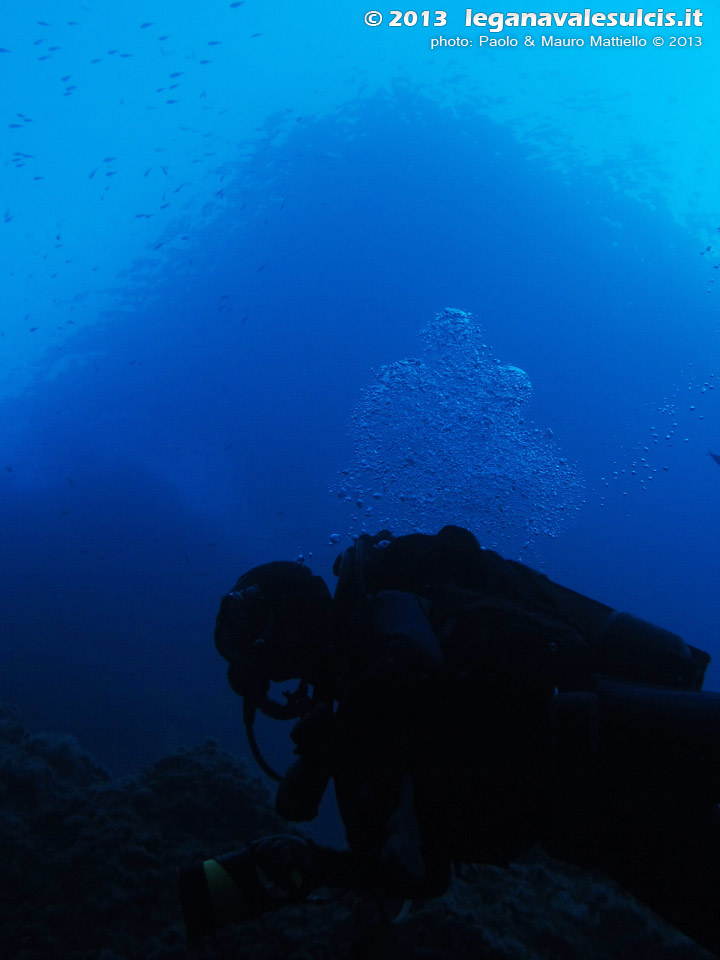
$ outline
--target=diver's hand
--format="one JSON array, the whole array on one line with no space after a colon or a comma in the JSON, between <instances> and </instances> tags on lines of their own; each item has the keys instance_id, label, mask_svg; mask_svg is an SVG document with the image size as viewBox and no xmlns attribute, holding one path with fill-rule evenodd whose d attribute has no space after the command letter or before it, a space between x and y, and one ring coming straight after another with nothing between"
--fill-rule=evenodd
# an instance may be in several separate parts
<instances>
[{"instance_id":1,"label":"diver's hand","mask_svg":"<svg viewBox=\"0 0 720 960\"><path fill-rule=\"evenodd\" d=\"M297 822L313 820L316 816L330 777L329 767L300 756L291 766L285 774L278 787L275 802L276 812L285 819Z\"/></svg>"},{"instance_id":2,"label":"diver's hand","mask_svg":"<svg viewBox=\"0 0 720 960\"><path fill-rule=\"evenodd\" d=\"M259 882L270 898L278 900L301 899L309 893L313 886L313 849L310 843L302 838L289 834L278 834L257 839L248 843L247 847L251 853Z\"/></svg>"}]
</instances>

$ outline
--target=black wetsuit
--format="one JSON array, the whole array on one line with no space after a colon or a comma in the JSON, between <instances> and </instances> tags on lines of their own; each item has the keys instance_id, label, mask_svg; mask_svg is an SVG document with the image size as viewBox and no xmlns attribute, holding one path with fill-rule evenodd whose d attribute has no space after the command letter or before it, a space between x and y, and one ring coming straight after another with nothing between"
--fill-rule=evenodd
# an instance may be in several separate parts
<instances>
[{"instance_id":1,"label":"black wetsuit","mask_svg":"<svg viewBox=\"0 0 720 960\"><path fill-rule=\"evenodd\" d=\"M607 680L594 669L608 652L593 650L582 640L612 614L609 608L557 586L528 568L481 549L468 531L448 527L435 537L416 535L394 539L363 563L361 591L340 582L337 597L344 669L335 712L314 743L301 744L300 756L327 758L359 885L410 897L443 893L449 881L451 861L506 864L536 843L563 860L604 870L675 925L715 952L720 952L720 695ZM672 649L657 678L699 688L707 656L694 657ZM387 850L394 833L418 830L423 877L397 869Z\"/></svg>"},{"instance_id":2,"label":"black wetsuit","mask_svg":"<svg viewBox=\"0 0 720 960\"><path fill-rule=\"evenodd\" d=\"M720 694L656 689L600 680L593 693L580 696L561 695L557 703L558 730L553 797L555 805L542 845L554 856L580 865L602 869L664 918L712 951L720 954L720 701Z\"/></svg>"}]
</instances>

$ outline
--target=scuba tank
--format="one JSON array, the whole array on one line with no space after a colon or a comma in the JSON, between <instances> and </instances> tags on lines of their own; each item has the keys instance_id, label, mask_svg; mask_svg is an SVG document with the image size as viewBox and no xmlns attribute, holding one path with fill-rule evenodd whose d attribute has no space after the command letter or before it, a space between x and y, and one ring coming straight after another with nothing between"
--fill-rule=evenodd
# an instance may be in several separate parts
<instances>
[{"instance_id":1,"label":"scuba tank","mask_svg":"<svg viewBox=\"0 0 720 960\"><path fill-rule=\"evenodd\" d=\"M503 606L510 617L546 638L552 634L552 623L556 622L559 641L555 649L560 690L587 689L598 677L681 690L701 690L710 655L684 641L680 636L631 614L617 611L609 606L556 583L525 564L505 559L493 551L482 549L473 535L463 528L447 526L436 535L413 534L396 538L386 529L374 536L363 535L336 559L333 572L339 577L335 593L336 606L349 612L354 603L372 593L387 590L403 590L429 599L443 610L433 621L441 648L458 618L463 618L467 627L475 616L479 630L488 628L487 611Z\"/></svg>"}]
</instances>

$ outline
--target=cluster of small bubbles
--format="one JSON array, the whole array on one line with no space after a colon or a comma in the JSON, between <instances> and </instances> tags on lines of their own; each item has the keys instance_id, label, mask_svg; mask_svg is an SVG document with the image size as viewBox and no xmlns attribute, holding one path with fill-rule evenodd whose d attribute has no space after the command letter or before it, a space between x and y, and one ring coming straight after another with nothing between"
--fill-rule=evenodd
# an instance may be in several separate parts
<instances>
[{"instance_id":1,"label":"cluster of small bubbles","mask_svg":"<svg viewBox=\"0 0 720 960\"><path fill-rule=\"evenodd\" d=\"M695 370L681 371L681 377L692 402L687 402L682 387L676 384L669 397L664 399L657 409L657 413L665 418L665 423L661 429L651 425L649 433L654 447L669 448L673 446L676 432L682 429L682 442L693 455L697 448L690 440L694 432L696 440L704 425L706 406L712 400L717 403L713 392L720 381L720 371L709 372L701 381ZM701 256L709 255L709 259L716 259L718 254L715 246L711 242L701 252ZM714 343L720 342L720 313L715 318ZM664 473L670 470L669 464L660 460L659 465ZM708 294L715 281L714 275L708 282ZM720 269L720 260L712 265L713 270ZM639 445L644 452L648 452L648 448L641 443ZM717 363L719 358L715 355L709 359ZM652 473L658 473L658 466L653 466ZM652 474L643 478L645 481L652 479ZM642 482L642 489L647 489L646 482ZM694 367L693 363L689 363L688 367ZM719 226L716 233L720 233Z\"/></svg>"},{"instance_id":2,"label":"cluster of small bubbles","mask_svg":"<svg viewBox=\"0 0 720 960\"><path fill-rule=\"evenodd\" d=\"M424 359L405 359L380 368L372 384L365 388L353 416L355 456L352 466L341 472L335 493L353 509L351 534L389 526L396 534L417 530L433 533L448 522L471 528L488 547L511 542L530 546L530 537L553 536L581 505L582 484L574 466L559 452L551 430L543 430L526 421L525 412L533 389L525 371L494 359L472 314L448 307L423 329Z\"/></svg>"},{"instance_id":3,"label":"cluster of small bubbles","mask_svg":"<svg viewBox=\"0 0 720 960\"><path fill-rule=\"evenodd\" d=\"M611 479L601 477L604 487L609 487L612 481L623 484L628 477L637 477L642 490L647 490L649 483L658 473L670 471L670 465L663 457L664 450L669 453L676 440L681 439L682 444L694 453L697 447L691 443L692 432L700 429L705 418L706 404L715 399L714 391L720 382L720 374L711 371L701 382L691 371L681 373L683 382L673 387L672 391L660 402L655 411L659 418L649 428L650 446L646 439L637 443L638 456L630 465L614 472ZM600 497L600 506L606 506L606 496ZM685 396L686 391L693 395L689 403ZM628 490L622 488L622 496L628 496ZM705 456L706 443L702 448Z\"/></svg>"}]
</instances>

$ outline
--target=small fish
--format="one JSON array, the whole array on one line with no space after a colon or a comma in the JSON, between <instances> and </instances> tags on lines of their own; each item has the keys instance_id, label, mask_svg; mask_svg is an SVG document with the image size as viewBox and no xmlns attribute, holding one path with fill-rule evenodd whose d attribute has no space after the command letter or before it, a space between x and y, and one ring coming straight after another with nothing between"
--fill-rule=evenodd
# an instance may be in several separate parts
<instances>
[{"instance_id":1,"label":"small fish","mask_svg":"<svg viewBox=\"0 0 720 960\"><path fill-rule=\"evenodd\" d=\"M103 162L106 163L114 161L117 158L115 157L105 157L104 159L103 157Z\"/></svg>"},{"instance_id":2,"label":"small fish","mask_svg":"<svg viewBox=\"0 0 720 960\"><path fill-rule=\"evenodd\" d=\"M152 22L145 22L140 25L140 28L147 28L154 25Z\"/></svg>"},{"instance_id":3,"label":"small fish","mask_svg":"<svg viewBox=\"0 0 720 960\"><path fill-rule=\"evenodd\" d=\"M711 458L719 465L720 465L720 454L716 454L709 450L708 449L708 453Z\"/></svg>"},{"instance_id":4,"label":"small fish","mask_svg":"<svg viewBox=\"0 0 720 960\"><path fill-rule=\"evenodd\" d=\"M218 45L222 44L222 41L212 40L214 41L208 41L207 45L212 45L210 46Z\"/></svg>"},{"instance_id":5,"label":"small fish","mask_svg":"<svg viewBox=\"0 0 720 960\"><path fill-rule=\"evenodd\" d=\"M175 78L179 77L183 75L183 74L182 70L178 72L174 72L169 75L170 78Z\"/></svg>"},{"instance_id":6,"label":"small fish","mask_svg":"<svg viewBox=\"0 0 720 960\"><path fill-rule=\"evenodd\" d=\"M71 79L72 75L66 75L61 78L61 82L65 82Z\"/></svg>"},{"instance_id":7,"label":"small fish","mask_svg":"<svg viewBox=\"0 0 720 960\"><path fill-rule=\"evenodd\" d=\"M164 41L170 38L169 37L168 35L164 35L159 37L158 38L159 41Z\"/></svg>"},{"instance_id":8,"label":"small fish","mask_svg":"<svg viewBox=\"0 0 720 960\"><path fill-rule=\"evenodd\" d=\"M90 173L88 177L88 179L92 179L94 177L97 170L97 168L94 168Z\"/></svg>"}]
</instances>

